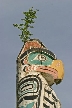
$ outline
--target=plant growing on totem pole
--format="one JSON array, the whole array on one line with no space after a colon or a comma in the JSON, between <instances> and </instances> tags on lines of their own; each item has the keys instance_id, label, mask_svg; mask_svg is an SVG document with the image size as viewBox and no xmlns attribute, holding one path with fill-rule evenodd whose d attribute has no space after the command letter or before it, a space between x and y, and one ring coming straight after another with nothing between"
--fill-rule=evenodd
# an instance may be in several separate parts
<instances>
[{"instance_id":1,"label":"plant growing on totem pole","mask_svg":"<svg viewBox=\"0 0 72 108\"><path fill-rule=\"evenodd\" d=\"M34 35L30 33L32 32L29 31L29 28L34 28L34 26L30 25L36 22L33 20L37 18L36 13L36 12L40 10L35 9L37 10L33 10L33 7L31 8L26 12L24 12L22 13L26 16L25 17L24 19L20 19L24 22L18 25L19 24L13 24L14 27L16 27L21 30L21 35L19 35L21 40L23 41L21 42L24 42L28 40L29 38L30 40L30 36Z\"/></svg>"}]
</instances>

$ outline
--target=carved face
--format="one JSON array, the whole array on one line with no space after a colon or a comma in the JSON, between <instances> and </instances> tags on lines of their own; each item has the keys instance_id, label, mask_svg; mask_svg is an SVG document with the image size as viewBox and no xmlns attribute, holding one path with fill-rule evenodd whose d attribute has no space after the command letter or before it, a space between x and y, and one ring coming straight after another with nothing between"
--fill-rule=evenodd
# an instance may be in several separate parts
<instances>
[{"instance_id":1,"label":"carved face","mask_svg":"<svg viewBox=\"0 0 72 108\"><path fill-rule=\"evenodd\" d=\"M53 81L51 84L51 86L54 82L54 79L57 83L58 80L62 80L63 78L64 71L63 69L63 65L61 60L57 60L56 56L51 51L47 50L47 48L38 40L29 40L31 41L27 41L23 47L19 55L18 54L18 58L20 58L22 69L22 71L27 72L32 72L30 71L39 72L45 77L46 80L50 82L51 81ZM47 77L48 74L48 79ZM50 80L49 79L50 76Z\"/></svg>"}]
</instances>

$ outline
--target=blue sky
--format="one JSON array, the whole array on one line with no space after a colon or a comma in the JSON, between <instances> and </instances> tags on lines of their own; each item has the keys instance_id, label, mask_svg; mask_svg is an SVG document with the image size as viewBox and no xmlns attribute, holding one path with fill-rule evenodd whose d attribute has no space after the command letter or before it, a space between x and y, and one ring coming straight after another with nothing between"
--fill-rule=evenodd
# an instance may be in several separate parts
<instances>
[{"instance_id":1,"label":"blue sky","mask_svg":"<svg viewBox=\"0 0 72 108\"><path fill-rule=\"evenodd\" d=\"M37 14L38 17L35 22L34 27L35 28L30 31L34 34L33 37L33 38L37 38L41 40L48 49L54 52L57 56L57 58L62 60L64 64L65 75L63 80L61 84L59 85L54 85L53 88L61 102L62 106L62 108L69 108L71 107L72 99L71 93L72 91L72 83L71 85L72 79L72 56L72 47L71 49L72 43L72 0L0 0L0 108L16 108L16 59L19 52L23 44L20 39L18 35L21 33L19 30L13 27L13 23L21 23L21 18L25 18L24 17L22 13L24 11L26 11L33 6L36 10L36 8L40 10L39 11Z\"/></svg>"}]
</instances>

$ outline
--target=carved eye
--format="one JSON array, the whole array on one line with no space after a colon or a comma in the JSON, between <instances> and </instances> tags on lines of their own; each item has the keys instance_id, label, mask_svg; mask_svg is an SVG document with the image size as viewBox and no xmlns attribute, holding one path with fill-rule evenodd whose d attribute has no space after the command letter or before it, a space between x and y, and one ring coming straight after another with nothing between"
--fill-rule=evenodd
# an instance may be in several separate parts
<instances>
[{"instance_id":1,"label":"carved eye","mask_svg":"<svg viewBox=\"0 0 72 108\"><path fill-rule=\"evenodd\" d=\"M44 61L48 59L42 54L40 54L38 55L32 60L30 61L37 60Z\"/></svg>"},{"instance_id":2,"label":"carved eye","mask_svg":"<svg viewBox=\"0 0 72 108\"><path fill-rule=\"evenodd\" d=\"M38 55L38 59L41 61L45 61L46 59L46 57L42 54L40 55Z\"/></svg>"}]
</instances>

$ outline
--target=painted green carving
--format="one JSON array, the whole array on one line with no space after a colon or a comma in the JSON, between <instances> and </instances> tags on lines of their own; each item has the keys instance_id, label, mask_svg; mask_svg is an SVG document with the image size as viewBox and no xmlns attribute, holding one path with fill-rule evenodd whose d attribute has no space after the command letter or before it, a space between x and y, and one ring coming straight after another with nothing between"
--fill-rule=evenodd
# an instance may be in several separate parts
<instances>
[{"instance_id":1,"label":"painted green carving","mask_svg":"<svg viewBox=\"0 0 72 108\"><path fill-rule=\"evenodd\" d=\"M21 108L32 108L34 106L34 102L31 102L33 103L29 103L26 107L24 106L19 107Z\"/></svg>"},{"instance_id":2,"label":"painted green carving","mask_svg":"<svg viewBox=\"0 0 72 108\"><path fill-rule=\"evenodd\" d=\"M42 53L43 54L39 53L33 52L29 54L28 59L29 64L42 65L47 66L52 64L53 59L51 58L49 57L51 56L48 56Z\"/></svg>"}]
</instances>

